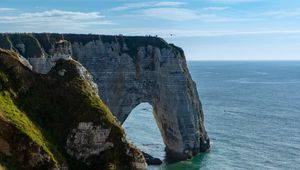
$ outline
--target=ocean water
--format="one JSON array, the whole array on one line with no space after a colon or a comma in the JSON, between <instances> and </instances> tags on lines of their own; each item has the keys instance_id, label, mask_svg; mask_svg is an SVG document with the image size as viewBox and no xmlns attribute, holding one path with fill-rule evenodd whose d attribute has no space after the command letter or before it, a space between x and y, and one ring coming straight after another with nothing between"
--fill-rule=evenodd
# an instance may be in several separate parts
<instances>
[{"instance_id":1,"label":"ocean water","mask_svg":"<svg viewBox=\"0 0 300 170\"><path fill-rule=\"evenodd\" d=\"M188 62L189 69L196 84L202 102L205 115L205 125L212 143L212 147L210 151L199 155L190 160L168 165L164 164L160 166L149 166L149 169L184 170L210 170L255 169L259 170L270 169L300 169L300 61L285 61L269 62L263 61L257 62L253 61L249 62L243 62L233 61L231 62ZM135 109L123 125L127 133L128 138L141 149L154 156L164 159L164 145L154 120L152 113L152 107L146 103L142 103Z\"/></svg>"}]
</instances>

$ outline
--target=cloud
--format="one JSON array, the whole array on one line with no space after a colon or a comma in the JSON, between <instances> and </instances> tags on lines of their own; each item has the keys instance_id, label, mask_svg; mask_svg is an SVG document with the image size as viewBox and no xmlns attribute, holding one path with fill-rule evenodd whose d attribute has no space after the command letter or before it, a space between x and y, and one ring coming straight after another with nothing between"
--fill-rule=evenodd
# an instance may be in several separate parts
<instances>
[{"instance_id":1,"label":"cloud","mask_svg":"<svg viewBox=\"0 0 300 170\"><path fill-rule=\"evenodd\" d=\"M285 10L271 11L263 13L261 14L264 16L268 16L278 18L282 18L291 17L300 16L300 8L296 8L298 9Z\"/></svg>"},{"instance_id":2,"label":"cloud","mask_svg":"<svg viewBox=\"0 0 300 170\"><path fill-rule=\"evenodd\" d=\"M35 21L54 21L58 20L75 21L87 21L102 20L104 17L98 12L86 12L88 13L80 12L67 11L57 10L53 10L49 11L40 12L28 13L24 13L20 15L15 17L16 19L20 18L23 19Z\"/></svg>"},{"instance_id":3,"label":"cloud","mask_svg":"<svg viewBox=\"0 0 300 170\"><path fill-rule=\"evenodd\" d=\"M193 10L185 8L150 8L142 10L141 11L142 16L153 17L160 19L174 21L183 21L196 20L200 22L231 22L244 21L248 21L248 19L236 18L226 17L211 13L201 13L195 10Z\"/></svg>"},{"instance_id":4,"label":"cloud","mask_svg":"<svg viewBox=\"0 0 300 170\"><path fill-rule=\"evenodd\" d=\"M4 12L17 10L13 8L0 8L0 12Z\"/></svg>"},{"instance_id":5,"label":"cloud","mask_svg":"<svg viewBox=\"0 0 300 170\"><path fill-rule=\"evenodd\" d=\"M178 37L212 37L231 36L239 36L258 35L287 35L300 34L300 30L264 30L246 31L210 31L192 30L185 30L187 31L179 30L174 30L175 33L173 34L177 34Z\"/></svg>"},{"instance_id":6,"label":"cloud","mask_svg":"<svg viewBox=\"0 0 300 170\"><path fill-rule=\"evenodd\" d=\"M189 9L181 8L150 8L142 11L143 15L168 20L178 21L195 19L198 18L198 14L194 11Z\"/></svg>"},{"instance_id":7,"label":"cloud","mask_svg":"<svg viewBox=\"0 0 300 170\"><path fill-rule=\"evenodd\" d=\"M208 1L216 3L245 3L254 2L258 2L262 0L208 0Z\"/></svg>"},{"instance_id":8,"label":"cloud","mask_svg":"<svg viewBox=\"0 0 300 170\"><path fill-rule=\"evenodd\" d=\"M218 11L223 11L231 8L230 7L224 6L213 6L203 7L202 9L198 9L188 8L188 6L184 6L187 2L171 1L149 1L151 2L146 2L128 3L111 9L111 11L124 11L128 12L120 17L133 17L136 19L145 19L146 17L150 17L163 20L176 21L185 21L196 20L200 22L230 22L243 21L248 19L244 19L235 17L229 17L223 14L218 13Z\"/></svg>"},{"instance_id":9,"label":"cloud","mask_svg":"<svg viewBox=\"0 0 300 170\"><path fill-rule=\"evenodd\" d=\"M113 11L120 11L127 10L138 9L154 7L173 7L180 6L186 4L185 2L169 1L160 1L162 2L157 1L154 1L150 2L145 2L129 3L125 4L121 6L116 7L111 9Z\"/></svg>"},{"instance_id":10,"label":"cloud","mask_svg":"<svg viewBox=\"0 0 300 170\"><path fill-rule=\"evenodd\" d=\"M49 28L56 28L57 30L62 29L66 29L66 28L70 30L75 29L81 29L92 26L98 25L102 25L113 24L112 22L105 19L105 17L98 12L77 12L71 11L55 10L56 9L42 12L24 13L12 16L11 15L7 16L0 16L0 24L9 24L16 25L21 28L30 28L46 30Z\"/></svg>"},{"instance_id":11,"label":"cloud","mask_svg":"<svg viewBox=\"0 0 300 170\"><path fill-rule=\"evenodd\" d=\"M164 1L156 3L155 2L154 6L159 7L166 6L170 7L171 6L180 6L186 4L185 2L181 2L167 1Z\"/></svg>"},{"instance_id":12,"label":"cloud","mask_svg":"<svg viewBox=\"0 0 300 170\"><path fill-rule=\"evenodd\" d=\"M188 3L177 1L151 1L148 2L127 3L121 6L116 7L111 9L111 11L124 11L128 12L120 17L125 17L129 18L129 17L137 19L154 18L163 20L174 21L187 21L196 20L200 22L231 22L244 21L249 19L238 18L231 15L226 15L217 12L224 11L231 8L226 6L212 6L204 7L201 9L193 9L193 7L185 6ZM218 0L221 1L223 0Z\"/></svg>"},{"instance_id":13,"label":"cloud","mask_svg":"<svg viewBox=\"0 0 300 170\"><path fill-rule=\"evenodd\" d=\"M185 35L188 36L194 36L192 35L199 37L211 37L228 36L237 36L258 35L285 35L300 34L300 30L258 30L256 31L189 31L185 32Z\"/></svg>"},{"instance_id":14,"label":"cloud","mask_svg":"<svg viewBox=\"0 0 300 170\"><path fill-rule=\"evenodd\" d=\"M203 9L203 10L216 11L221 11L229 9L229 7L206 7L204 8Z\"/></svg>"}]
</instances>

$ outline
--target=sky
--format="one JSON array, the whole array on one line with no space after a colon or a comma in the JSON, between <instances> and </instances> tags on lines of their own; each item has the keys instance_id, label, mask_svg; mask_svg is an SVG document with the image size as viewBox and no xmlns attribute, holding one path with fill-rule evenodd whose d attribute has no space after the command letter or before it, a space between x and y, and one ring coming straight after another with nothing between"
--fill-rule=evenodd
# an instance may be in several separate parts
<instances>
[{"instance_id":1,"label":"sky","mask_svg":"<svg viewBox=\"0 0 300 170\"><path fill-rule=\"evenodd\" d=\"M158 1L146 0L133 1L117 0L0 0L0 32L45 32L68 33L84 33L107 34L116 35L120 34L127 35L157 35L164 38L168 42L176 45L182 47L188 60L300 60L300 0L187 0L183 1L175 0Z\"/></svg>"}]
</instances>

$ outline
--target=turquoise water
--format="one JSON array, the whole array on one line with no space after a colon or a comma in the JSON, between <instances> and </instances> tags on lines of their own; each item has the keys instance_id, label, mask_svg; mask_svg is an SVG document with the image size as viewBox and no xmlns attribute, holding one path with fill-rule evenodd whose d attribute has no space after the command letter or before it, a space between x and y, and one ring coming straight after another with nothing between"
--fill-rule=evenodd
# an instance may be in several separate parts
<instances>
[{"instance_id":1,"label":"turquoise water","mask_svg":"<svg viewBox=\"0 0 300 170\"><path fill-rule=\"evenodd\" d=\"M149 169L186 170L210 169L209 170L229 169L300 169L300 62L189 62L188 65L192 76L196 83L205 114L205 125L212 143L212 149L208 152L195 157L191 160L181 162L169 165L155 166L150 166ZM143 103L136 108L125 122L123 126L126 130L129 139L143 150L153 155L162 159L164 158L164 146L152 114L152 107L148 104Z\"/></svg>"}]
</instances>

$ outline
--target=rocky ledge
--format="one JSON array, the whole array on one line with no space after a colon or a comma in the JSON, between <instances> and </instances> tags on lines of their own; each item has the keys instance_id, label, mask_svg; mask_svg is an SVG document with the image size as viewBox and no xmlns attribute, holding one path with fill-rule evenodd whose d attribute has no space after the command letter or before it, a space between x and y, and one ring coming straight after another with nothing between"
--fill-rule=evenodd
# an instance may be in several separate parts
<instances>
[{"instance_id":1,"label":"rocky ledge","mask_svg":"<svg viewBox=\"0 0 300 170\"><path fill-rule=\"evenodd\" d=\"M122 127L99 97L97 91L97 87L91 80L91 76L81 64L74 60L58 60L55 65L48 73L43 75L32 71L30 65L18 54L12 51L4 50L0 49L0 169L109 169L146 169L147 165L141 152L129 144L126 139Z\"/></svg>"}]
</instances>

